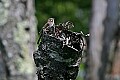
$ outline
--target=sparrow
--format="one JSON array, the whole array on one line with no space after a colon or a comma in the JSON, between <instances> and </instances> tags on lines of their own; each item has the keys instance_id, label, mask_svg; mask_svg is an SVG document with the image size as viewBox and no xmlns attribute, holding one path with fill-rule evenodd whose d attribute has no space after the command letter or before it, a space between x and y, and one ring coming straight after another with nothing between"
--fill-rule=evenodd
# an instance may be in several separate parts
<instances>
[{"instance_id":1,"label":"sparrow","mask_svg":"<svg viewBox=\"0 0 120 80\"><path fill-rule=\"evenodd\" d=\"M54 33L55 31L55 27L54 18L49 18L46 24L44 25L42 30L44 30L42 31L46 33L44 34L50 33Z\"/></svg>"},{"instance_id":2,"label":"sparrow","mask_svg":"<svg viewBox=\"0 0 120 80\"><path fill-rule=\"evenodd\" d=\"M54 22L54 18L49 18L47 22L43 27L43 29L54 26L55 25Z\"/></svg>"},{"instance_id":3,"label":"sparrow","mask_svg":"<svg viewBox=\"0 0 120 80\"><path fill-rule=\"evenodd\" d=\"M43 34L47 34L47 33L51 32L51 29L49 29L53 27L52 33L56 32L55 31L55 27L54 18L49 18L47 21L47 22L43 27L40 32L39 31L40 36L37 42L38 45L39 43L39 42Z\"/></svg>"}]
</instances>

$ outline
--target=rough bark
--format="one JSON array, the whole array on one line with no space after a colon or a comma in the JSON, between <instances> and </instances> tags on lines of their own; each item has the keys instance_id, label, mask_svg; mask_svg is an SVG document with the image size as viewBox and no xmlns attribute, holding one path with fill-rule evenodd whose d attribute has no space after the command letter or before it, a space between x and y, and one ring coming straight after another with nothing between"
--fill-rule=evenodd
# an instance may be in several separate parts
<instances>
[{"instance_id":1,"label":"rough bark","mask_svg":"<svg viewBox=\"0 0 120 80\"><path fill-rule=\"evenodd\" d=\"M0 7L1 5L0 14L0 39L1 37L0 43L4 45L2 47L1 45L0 53L2 57L1 60L4 64L5 68L5 73L8 73L8 72L6 72L6 68L9 71L9 76L7 74L7 80L24 80L29 79L27 80L32 80L35 78L33 77L34 69L31 55L34 50L35 46L35 29L36 23L34 13L34 1L32 0L0 0ZM6 57L5 60L4 59L4 57ZM5 52L2 51L4 50ZM2 61L6 61L4 62ZM29 66L31 67L28 67Z\"/></svg>"}]
</instances>

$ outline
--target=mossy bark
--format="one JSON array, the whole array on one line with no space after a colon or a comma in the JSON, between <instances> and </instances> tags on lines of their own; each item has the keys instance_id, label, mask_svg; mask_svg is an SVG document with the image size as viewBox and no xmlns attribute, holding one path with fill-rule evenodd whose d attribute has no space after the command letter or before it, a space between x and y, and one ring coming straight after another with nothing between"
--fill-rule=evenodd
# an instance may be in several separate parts
<instances>
[{"instance_id":1,"label":"mossy bark","mask_svg":"<svg viewBox=\"0 0 120 80\"><path fill-rule=\"evenodd\" d=\"M5 74L6 79L9 80L24 80L28 79L29 80L33 80L34 78L34 74L33 76L34 70L35 70L33 65L32 56L31 57L33 50L34 52L35 44L35 39L36 23L36 19L34 15L35 10L34 7L34 0L0 0L0 35L0 39L1 37L0 43L4 46L0 46L0 57L2 56L1 60L0 61L3 61L4 65L6 66L5 69L3 69L6 74ZM3 65L2 67L0 67L2 70ZM7 70L8 72L6 72L6 68ZM0 77L0 78L4 77L4 76ZM2 51L4 50L5 52ZM7 73L9 72L9 74ZM2 74L1 72L0 74Z\"/></svg>"}]
</instances>

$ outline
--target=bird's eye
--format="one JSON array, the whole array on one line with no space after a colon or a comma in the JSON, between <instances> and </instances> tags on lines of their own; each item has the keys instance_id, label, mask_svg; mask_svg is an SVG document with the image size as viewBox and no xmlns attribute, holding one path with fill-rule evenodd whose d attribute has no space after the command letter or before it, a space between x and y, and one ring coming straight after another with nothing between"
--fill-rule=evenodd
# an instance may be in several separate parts
<instances>
[{"instance_id":1,"label":"bird's eye","mask_svg":"<svg viewBox=\"0 0 120 80\"><path fill-rule=\"evenodd\" d=\"M69 24L73 24L71 23L69 22Z\"/></svg>"},{"instance_id":2,"label":"bird's eye","mask_svg":"<svg viewBox=\"0 0 120 80\"><path fill-rule=\"evenodd\" d=\"M51 19L50 21L52 22L54 20Z\"/></svg>"}]
</instances>

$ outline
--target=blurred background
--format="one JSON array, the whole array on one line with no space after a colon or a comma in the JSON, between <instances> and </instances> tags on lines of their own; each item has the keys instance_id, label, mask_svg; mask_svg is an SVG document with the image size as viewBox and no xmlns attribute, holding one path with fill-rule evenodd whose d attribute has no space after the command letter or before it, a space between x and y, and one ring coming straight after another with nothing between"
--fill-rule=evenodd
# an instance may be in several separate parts
<instances>
[{"instance_id":1,"label":"blurred background","mask_svg":"<svg viewBox=\"0 0 120 80\"><path fill-rule=\"evenodd\" d=\"M73 22L75 27L71 29L74 31L78 32L83 31L86 35L88 32L88 22L90 15L91 4L91 0L46 0L0 0L0 80L37 80L36 75L36 71L32 55L33 53L37 48L37 46L36 42L39 36L38 33L46 22L47 22L47 19L51 17L55 18L55 23L58 24L69 20Z\"/></svg>"},{"instance_id":2,"label":"blurred background","mask_svg":"<svg viewBox=\"0 0 120 80\"><path fill-rule=\"evenodd\" d=\"M85 33L88 33L88 22L90 15L91 4L91 0L86 0L88 1L84 0L44 0L46 1L42 0L35 0L36 14L35 14L37 18L38 22L38 25L37 30L39 31L43 25L47 20L48 18L53 17L55 18L55 22L56 24L61 23L67 21L68 21L68 20L73 22L75 26L72 30L75 31L80 32L81 30Z\"/></svg>"}]
</instances>

